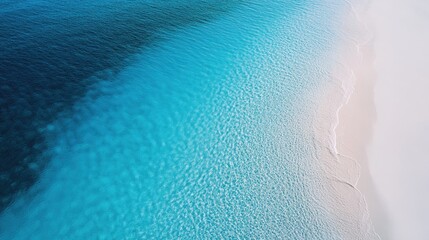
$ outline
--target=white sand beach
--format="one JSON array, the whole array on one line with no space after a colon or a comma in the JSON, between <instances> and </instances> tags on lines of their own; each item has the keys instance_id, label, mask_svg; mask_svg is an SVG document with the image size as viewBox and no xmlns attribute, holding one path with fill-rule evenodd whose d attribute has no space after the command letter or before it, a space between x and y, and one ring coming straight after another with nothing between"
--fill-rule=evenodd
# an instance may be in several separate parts
<instances>
[{"instance_id":1,"label":"white sand beach","mask_svg":"<svg viewBox=\"0 0 429 240\"><path fill-rule=\"evenodd\" d=\"M376 224L376 228L387 228L389 233L386 239L399 240L409 239L418 240L429 239L429 147L429 1L421 0L374 0L371 7L370 13L373 20L375 33L374 49L375 59L374 66L376 77L374 92L374 98L376 113L376 120L374 125L373 138L368 150L369 157L368 161L370 170L377 192L386 211L387 221Z\"/></svg>"},{"instance_id":2,"label":"white sand beach","mask_svg":"<svg viewBox=\"0 0 429 240\"><path fill-rule=\"evenodd\" d=\"M337 60L339 64L332 70L334 84L324 90L324 96L321 100L319 113L320 128L316 129L316 133L321 132L319 138L323 142L324 136L331 135L330 153L321 154L322 159L327 159L325 171L330 176L332 188L334 193L331 208L336 210L333 214L335 218L340 219L344 226L351 234L344 239L386 239L387 231L378 227L380 223L384 223L386 218L382 204L375 189L368 165L367 149L372 137L375 118L374 93L375 74L374 69L374 47L372 26L368 14L368 4L352 4L343 24L344 30L344 45L339 47ZM331 129L329 133L323 132L327 129ZM333 124L331 116L335 116Z\"/></svg>"},{"instance_id":3,"label":"white sand beach","mask_svg":"<svg viewBox=\"0 0 429 240\"><path fill-rule=\"evenodd\" d=\"M347 54L343 54L346 60L339 60L349 67L354 81L353 91L343 107L339 108L338 123L335 127L335 144L340 164L331 171L332 175L356 188L354 192L338 185L336 189L342 189L339 195L344 198L347 205L343 210L346 215L354 214L356 191L362 194L365 204L368 209L369 219L362 219L370 222L378 236L384 240L429 240L429 172L429 89L429 2L422 0L373 0L360 17L373 36L370 41L358 44L359 57L349 60ZM332 99L323 105L328 106Z\"/></svg>"},{"instance_id":4,"label":"white sand beach","mask_svg":"<svg viewBox=\"0 0 429 240\"><path fill-rule=\"evenodd\" d=\"M367 24L374 36L374 40L360 46L363 61L351 65L355 79L354 90L346 105L341 108L339 114L339 123L336 129L336 143L338 151L344 161L348 158L357 162L360 166L360 170L357 188L362 192L367 204L371 220L377 233L382 239L397 240L411 239L416 240L429 239L429 204L429 173L429 103L429 2L420 0L373 0L370 5Z\"/></svg>"}]
</instances>

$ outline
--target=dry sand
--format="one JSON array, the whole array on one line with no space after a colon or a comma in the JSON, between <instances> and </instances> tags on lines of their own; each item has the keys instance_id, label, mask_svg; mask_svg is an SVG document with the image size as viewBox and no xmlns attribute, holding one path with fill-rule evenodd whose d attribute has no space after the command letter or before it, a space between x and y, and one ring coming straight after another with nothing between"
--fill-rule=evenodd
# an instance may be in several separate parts
<instances>
[{"instance_id":1,"label":"dry sand","mask_svg":"<svg viewBox=\"0 0 429 240\"><path fill-rule=\"evenodd\" d=\"M326 136L331 136L329 150L321 148L317 157L326 160L324 170L330 178L333 194L329 202L334 217L342 219L343 227L351 231L350 236L364 236L364 239L374 239L374 234L361 234L375 232L384 240L429 240L429 76L429 0L371 0L369 14L364 14L357 17L374 35L373 41L356 44L358 54L347 52L351 44L338 52L345 58L338 61L343 67L338 67L333 74L336 81L324 90L319 104L321 108L318 112L319 121L316 125L316 141L323 146ZM332 115L337 117L332 125ZM338 102L344 103L338 108Z\"/></svg>"},{"instance_id":2,"label":"dry sand","mask_svg":"<svg viewBox=\"0 0 429 240\"><path fill-rule=\"evenodd\" d=\"M373 140L369 147L369 166L376 189L387 212L388 221L383 224L378 224L379 228L386 226L390 233L387 239L398 240L410 239L415 240L429 240L429 102L429 1L423 0L373 0L371 12L376 34L374 43L376 82L374 94L377 117L374 127Z\"/></svg>"},{"instance_id":3,"label":"dry sand","mask_svg":"<svg viewBox=\"0 0 429 240\"><path fill-rule=\"evenodd\" d=\"M350 169L354 170L358 166L357 178L353 180L356 188L360 191L364 198L369 215L369 219L364 219L373 223L376 233L383 239L388 239L389 230L386 227L385 223L387 219L384 207L374 187L373 180L369 170L367 153L368 147L372 140L373 128L376 115L374 101L374 86L376 78L373 65L374 57L372 42L368 42L359 46L359 52L360 56L359 60L350 66L354 77L353 91L350 96L346 104L340 109L338 118L339 122L336 131L336 140L339 159L343 162L351 161L357 165L349 164L345 166Z\"/></svg>"},{"instance_id":4,"label":"dry sand","mask_svg":"<svg viewBox=\"0 0 429 240\"><path fill-rule=\"evenodd\" d=\"M322 142L326 140L323 136L331 136L329 155L321 149L319 156L325 162L325 171L330 178L334 194L330 202L334 217L339 219L344 223L343 227L352 232L350 239L389 239L389 229L387 223L387 216L383 205L374 187L373 180L369 168L367 151L372 139L373 128L376 117L374 101L374 86L376 78L374 64L373 30L368 15L368 5L363 5L361 9L353 9L353 14L344 24L344 34L345 38L344 45L338 51L338 64L334 69L332 73L334 81L325 91L320 103L321 108L318 114L321 121L316 125L320 126L316 131L317 139ZM334 115L334 123L331 122ZM329 124L325 120L330 120ZM325 131L330 128L330 132Z\"/></svg>"},{"instance_id":5,"label":"dry sand","mask_svg":"<svg viewBox=\"0 0 429 240\"><path fill-rule=\"evenodd\" d=\"M421 240L429 239L429 154L429 2L424 0L373 0L370 8L369 23L374 34L374 41L359 45L360 60L348 64L354 80L354 89L347 102L339 111L338 124L335 129L336 136L335 143L340 162L335 170L338 178L356 187L363 195L370 214L369 220L374 224L375 231L385 240L402 240L406 239ZM353 209L352 197L348 197L348 206ZM360 172L355 172L355 165L359 165ZM340 195L351 194L343 189Z\"/></svg>"}]
</instances>

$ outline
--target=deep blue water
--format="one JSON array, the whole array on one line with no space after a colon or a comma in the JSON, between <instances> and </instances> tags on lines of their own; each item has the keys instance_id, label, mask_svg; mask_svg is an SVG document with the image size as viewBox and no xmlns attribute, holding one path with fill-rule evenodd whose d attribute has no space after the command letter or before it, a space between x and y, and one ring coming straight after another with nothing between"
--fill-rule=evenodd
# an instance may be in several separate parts
<instances>
[{"instance_id":1,"label":"deep blue water","mask_svg":"<svg viewBox=\"0 0 429 240\"><path fill-rule=\"evenodd\" d=\"M68 109L85 94L89 86L98 81L93 76L102 77L107 80L103 75L114 73L126 65L126 59L145 48L157 45L168 37L166 32L176 29L203 23L214 19L225 13L237 3L231 2L198 1L191 4L169 1L158 3L147 1L136 3L125 3L121 1L97 1L92 3L47 1L1 1L0 6L0 72L1 88L0 97L1 121L0 156L2 156L0 188L0 208L4 208L11 200L16 193L26 189L36 181L40 170L47 164L45 160L38 161L36 165L29 163L34 162L40 152L45 150L45 136L37 130L53 121L59 113ZM108 69L109 73L102 71Z\"/></svg>"},{"instance_id":2,"label":"deep blue water","mask_svg":"<svg viewBox=\"0 0 429 240\"><path fill-rule=\"evenodd\" d=\"M314 96L317 89L330 80L326 68L330 65L329 57L338 36L336 31L344 3L333 1L294 0L274 1L141 1L104 0L95 2L42 0L0 2L0 71L1 143L0 194L1 200L0 239L196 239L215 238L302 239L341 239L341 232L319 204L321 175L317 162L312 132L315 104Z\"/></svg>"}]
</instances>

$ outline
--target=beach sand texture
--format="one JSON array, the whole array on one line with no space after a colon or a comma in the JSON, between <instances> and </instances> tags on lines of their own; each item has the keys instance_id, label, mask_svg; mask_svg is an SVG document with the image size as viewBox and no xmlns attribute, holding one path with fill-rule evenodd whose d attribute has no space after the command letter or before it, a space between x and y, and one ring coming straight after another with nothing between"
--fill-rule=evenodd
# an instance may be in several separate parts
<instances>
[{"instance_id":1,"label":"beach sand texture","mask_svg":"<svg viewBox=\"0 0 429 240\"><path fill-rule=\"evenodd\" d=\"M320 159L327 159L324 169L331 182L333 198L327 202L330 208L335 210L332 214L351 230L353 225L359 229L360 233L353 233L347 239L372 239L387 239L388 232L379 226L386 221L386 214L374 186L368 166L367 148L371 140L375 118L374 93L374 86L375 78L374 65L373 28L368 13L370 2L353 2L343 24L343 41L337 50L337 63L332 70L333 83L323 90L319 106L318 117L320 121L316 124L321 127L316 128L316 139L326 143L325 137L329 136L329 151L321 150Z\"/></svg>"},{"instance_id":2,"label":"beach sand texture","mask_svg":"<svg viewBox=\"0 0 429 240\"><path fill-rule=\"evenodd\" d=\"M339 191L338 196L347 205L339 216L355 215L357 210L359 216L367 218L361 221L369 221L381 239L401 240L406 239L428 239L429 231L427 227L429 220L429 173L429 110L429 61L429 2L414 0L409 1L399 0L375 0L370 2L369 8L357 12L357 17L363 30L370 35L356 41L357 54L343 51L339 60L346 67L334 72L336 78L344 79L342 87L345 91L339 97L338 87L333 89L333 94L328 93L329 98L321 106L330 106L332 102L343 102L337 113L337 120L331 129L334 133L332 145L339 161L328 168L328 172L338 181L346 184L337 184L333 187ZM362 213L362 202L367 208L368 217ZM347 184L355 190L347 190Z\"/></svg>"},{"instance_id":3,"label":"beach sand texture","mask_svg":"<svg viewBox=\"0 0 429 240\"><path fill-rule=\"evenodd\" d=\"M389 221L382 225L378 224L380 228L388 227L390 239L397 240L410 239L419 240L428 239L429 233L429 204L429 176L427 172L429 168L429 47L429 2L422 0L375 0L371 7L370 13L374 23L375 35L374 49L375 53L375 72L377 76L374 91L374 97L376 112L376 118L372 143L369 147L369 166L377 191L386 210Z\"/></svg>"}]
</instances>

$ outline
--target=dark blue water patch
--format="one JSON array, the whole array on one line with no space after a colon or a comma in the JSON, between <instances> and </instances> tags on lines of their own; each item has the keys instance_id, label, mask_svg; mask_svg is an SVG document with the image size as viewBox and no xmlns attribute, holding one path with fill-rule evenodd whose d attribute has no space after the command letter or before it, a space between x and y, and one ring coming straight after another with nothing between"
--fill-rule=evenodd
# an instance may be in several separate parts
<instances>
[{"instance_id":1,"label":"dark blue water patch","mask_svg":"<svg viewBox=\"0 0 429 240\"><path fill-rule=\"evenodd\" d=\"M88 3L84 1L6 1L0 4L0 141L0 210L4 209L14 198L17 194L26 190L34 184L47 162L48 157L40 158L41 154L46 148L43 136L37 130L53 121L59 112L65 111L84 95L89 86L100 79L111 79L103 75L103 70L110 69L113 73L127 64L126 60L133 54L168 39L172 30L207 22L223 14L239 2L233 1L188 1L184 2L166 1L157 4L151 1L141 2L117 1L111 0ZM101 75L95 78L90 76Z\"/></svg>"}]
</instances>

